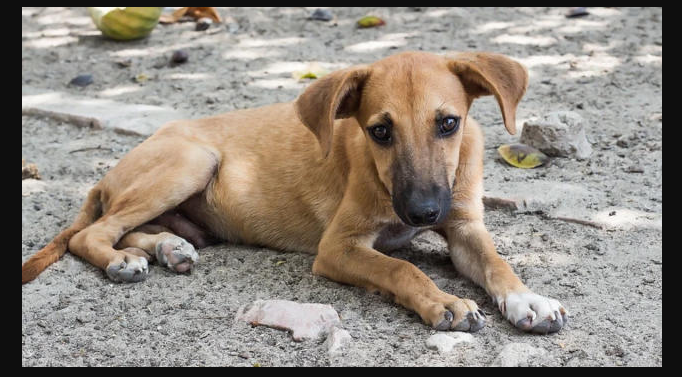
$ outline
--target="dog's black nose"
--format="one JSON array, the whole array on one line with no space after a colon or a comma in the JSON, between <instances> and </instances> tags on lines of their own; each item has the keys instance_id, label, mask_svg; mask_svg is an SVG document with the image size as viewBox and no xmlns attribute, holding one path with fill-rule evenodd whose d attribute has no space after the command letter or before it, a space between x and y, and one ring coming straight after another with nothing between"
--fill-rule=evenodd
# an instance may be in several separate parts
<instances>
[{"instance_id":1,"label":"dog's black nose","mask_svg":"<svg viewBox=\"0 0 682 377\"><path fill-rule=\"evenodd\" d=\"M409 218L413 225L417 226L421 226L432 225L436 223L439 217L440 213L440 209L436 203L428 203L412 209L407 214Z\"/></svg>"}]
</instances>

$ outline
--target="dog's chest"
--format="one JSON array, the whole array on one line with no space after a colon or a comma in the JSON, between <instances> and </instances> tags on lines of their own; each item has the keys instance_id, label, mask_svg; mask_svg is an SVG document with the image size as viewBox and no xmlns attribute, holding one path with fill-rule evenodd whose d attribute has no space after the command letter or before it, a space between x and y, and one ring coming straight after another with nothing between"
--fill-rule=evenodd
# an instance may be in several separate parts
<instances>
[{"instance_id":1,"label":"dog's chest","mask_svg":"<svg viewBox=\"0 0 682 377\"><path fill-rule=\"evenodd\" d=\"M411 227L401 223L396 223L394 224L390 224L386 226L380 231L379 235L374 243L373 247L380 251L390 251L407 245L415 235L424 230L420 228Z\"/></svg>"}]
</instances>

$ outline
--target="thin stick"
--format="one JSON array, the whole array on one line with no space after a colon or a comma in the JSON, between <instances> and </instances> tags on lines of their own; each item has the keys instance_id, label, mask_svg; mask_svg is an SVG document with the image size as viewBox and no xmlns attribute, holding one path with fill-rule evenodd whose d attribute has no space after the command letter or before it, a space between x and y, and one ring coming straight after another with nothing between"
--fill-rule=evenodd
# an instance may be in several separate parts
<instances>
[{"instance_id":1,"label":"thin stick","mask_svg":"<svg viewBox=\"0 0 682 377\"><path fill-rule=\"evenodd\" d=\"M103 148L99 145L96 147L88 147L74 150L67 152L69 153L73 153L85 151L94 150L105 150L112 151L113 153L113 149L107 148Z\"/></svg>"}]
</instances>

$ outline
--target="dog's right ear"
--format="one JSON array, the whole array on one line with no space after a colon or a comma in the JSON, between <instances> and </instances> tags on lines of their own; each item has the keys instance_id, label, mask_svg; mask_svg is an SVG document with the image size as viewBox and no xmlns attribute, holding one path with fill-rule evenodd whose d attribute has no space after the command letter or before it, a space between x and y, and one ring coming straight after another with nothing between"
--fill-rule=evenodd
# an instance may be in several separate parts
<instances>
[{"instance_id":1,"label":"dog's right ear","mask_svg":"<svg viewBox=\"0 0 682 377\"><path fill-rule=\"evenodd\" d=\"M298 116L305 126L311 130L320 144L323 156L327 157L330 152L332 144L333 126L335 119L347 118L355 115L359 107L362 88L370 72L369 66L356 66L337 71L322 77L308 86L295 102L295 106Z\"/></svg>"}]
</instances>

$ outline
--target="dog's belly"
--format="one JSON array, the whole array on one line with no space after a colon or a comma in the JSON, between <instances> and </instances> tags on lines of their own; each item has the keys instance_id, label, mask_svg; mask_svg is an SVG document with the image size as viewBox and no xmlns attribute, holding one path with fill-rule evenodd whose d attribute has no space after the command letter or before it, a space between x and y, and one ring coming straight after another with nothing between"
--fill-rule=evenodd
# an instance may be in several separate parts
<instances>
[{"instance_id":1,"label":"dog's belly","mask_svg":"<svg viewBox=\"0 0 682 377\"><path fill-rule=\"evenodd\" d=\"M248 190L232 189L233 185L216 188L219 182L214 182L207 187L205 191L188 199L179 206L182 213L194 223L215 237L228 242L261 246L283 251L295 251L315 253L323 232L324 222L316 218L314 214L307 216L302 215L305 211L301 203L281 200L279 205L274 201L248 197Z\"/></svg>"},{"instance_id":2,"label":"dog's belly","mask_svg":"<svg viewBox=\"0 0 682 377\"><path fill-rule=\"evenodd\" d=\"M379 235L375 241L373 247L380 251L390 251L405 246L419 233L425 230L424 228L416 228L400 223L394 223L386 226L380 231Z\"/></svg>"}]
</instances>

